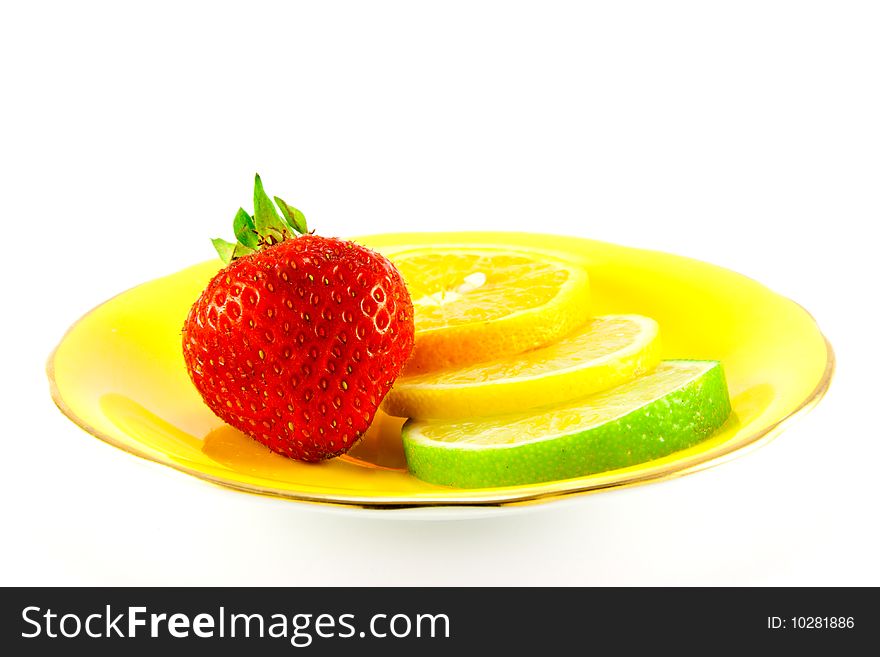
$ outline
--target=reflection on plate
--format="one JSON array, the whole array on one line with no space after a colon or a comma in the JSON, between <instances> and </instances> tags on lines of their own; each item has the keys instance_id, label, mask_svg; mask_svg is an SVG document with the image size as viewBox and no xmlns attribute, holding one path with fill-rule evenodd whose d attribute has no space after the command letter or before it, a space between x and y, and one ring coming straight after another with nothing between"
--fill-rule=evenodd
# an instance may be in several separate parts
<instances>
[{"instance_id":1,"label":"reflection on plate","mask_svg":"<svg viewBox=\"0 0 880 657\"><path fill-rule=\"evenodd\" d=\"M61 410L89 433L126 451L210 481L241 490L309 502L381 509L448 506L492 506L528 503L665 479L711 466L773 437L787 420L815 404L827 390L833 369L833 352L811 317L799 305L736 273L694 260L583 239L516 233L423 233L356 237L359 242L389 254L404 247L423 244L522 244L554 251L579 260L589 269L595 314L640 313L660 322L665 358L715 359L724 362L734 413L721 431L706 442L656 461L596 475L531 485L477 490L444 488L419 481L407 473L399 438L400 420L380 413L363 441L346 456L316 465L302 464L277 455L221 422L205 406L188 379L181 356L180 333L187 310L220 265L219 261L207 262L129 290L99 306L73 325L49 359L48 370L54 399Z\"/></svg>"}]
</instances>

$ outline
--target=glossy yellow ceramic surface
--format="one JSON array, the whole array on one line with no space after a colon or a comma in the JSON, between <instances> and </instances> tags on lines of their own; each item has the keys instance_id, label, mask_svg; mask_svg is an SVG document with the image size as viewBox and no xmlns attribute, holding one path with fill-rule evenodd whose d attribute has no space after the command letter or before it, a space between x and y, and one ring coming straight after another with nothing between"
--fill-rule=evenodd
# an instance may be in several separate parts
<instances>
[{"instance_id":1,"label":"glossy yellow ceramic surface","mask_svg":"<svg viewBox=\"0 0 880 657\"><path fill-rule=\"evenodd\" d=\"M421 482L406 472L399 434L402 420L379 414L365 439L348 455L317 465L299 463L277 455L221 422L203 403L187 377L181 353L181 329L188 309L221 263L209 261L129 290L101 305L73 325L50 358L48 369L54 399L62 411L89 433L124 450L204 479L242 490L305 501L376 508L427 506L520 504L669 478L711 466L773 437L785 421L816 403L829 385L833 368L832 350L809 314L803 308L752 280L722 268L686 258L576 238L516 233L418 233L362 237L355 240L390 255L407 246L430 244L526 245L563 253L582 262L590 273L594 314L631 313L647 315L659 321L665 358L717 359L724 362L734 413L721 432L707 441L663 459L620 470L573 479L516 487L474 490L445 488Z\"/></svg>"}]
</instances>

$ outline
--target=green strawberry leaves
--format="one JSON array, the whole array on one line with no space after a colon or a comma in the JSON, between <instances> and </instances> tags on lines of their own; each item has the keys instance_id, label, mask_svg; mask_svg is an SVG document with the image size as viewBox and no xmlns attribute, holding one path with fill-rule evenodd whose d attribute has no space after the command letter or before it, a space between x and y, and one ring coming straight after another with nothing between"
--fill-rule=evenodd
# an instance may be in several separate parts
<instances>
[{"instance_id":1,"label":"green strawberry leaves","mask_svg":"<svg viewBox=\"0 0 880 657\"><path fill-rule=\"evenodd\" d=\"M255 250L241 244L234 244L219 238L213 238L212 242L216 250L222 261L226 264L239 257L253 252Z\"/></svg>"},{"instance_id":2,"label":"green strawberry leaves","mask_svg":"<svg viewBox=\"0 0 880 657\"><path fill-rule=\"evenodd\" d=\"M259 174L255 175L254 197L254 224L258 235L264 240L273 243L282 241L288 237L289 226L282 220L269 197L265 192Z\"/></svg>"},{"instance_id":3,"label":"green strawberry leaves","mask_svg":"<svg viewBox=\"0 0 880 657\"><path fill-rule=\"evenodd\" d=\"M305 217L302 212L286 203L286 202L276 196L274 199L281 211L288 225L301 234L305 234L309 233Z\"/></svg>"},{"instance_id":4,"label":"green strawberry leaves","mask_svg":"<svg viewBox=\"0 0 880 657\"><path fill-rule=\"evenodd\" d=\"M220 238L213 238L211 241L219 256L222 261L227 265L233 258L233 256L236 245Z\"/></svg>"},{"instance_id":5,"label":"green strawberry leaves","mask_svg":"<svg viewBox=\"0 0 880 657\"><path fill-rule=\"evenodd\" d=\"M233 221L233 228L236 238L240 244L244 245L253 249L257 248L259 244L259 236L255 227L255 220L243 209L240 207Z\"/></svg>"},{"instance_id":6,"label":"green strawberry leaves","mask_svg":"<svg viewBox=\"0 0 880 657\"><path fill-rule=\"evenodd\" d=\"M265 191L259 174L255 174L254 191L254 216L249 215L244 209L240 208L233 219L233 229L237 242L232 243L217 237L211 241L224 264L228 264L235 259L280 242L309 232L305 218L302 212L288 204L278 197L273 197L281 211L281 216Z\"/></svg>"}]
</instances>

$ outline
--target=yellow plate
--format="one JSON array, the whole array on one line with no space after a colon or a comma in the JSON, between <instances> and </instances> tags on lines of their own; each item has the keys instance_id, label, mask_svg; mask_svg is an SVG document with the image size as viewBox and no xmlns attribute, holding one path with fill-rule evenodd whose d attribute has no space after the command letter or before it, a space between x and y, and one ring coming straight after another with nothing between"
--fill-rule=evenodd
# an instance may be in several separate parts
<instances>
[{"instance_id":1,"label":"yellow plate","mask_svg":"<svg viewBox=\"0 0 880 657\"><path fill-rule=\"evenodd\" d=\"M445 488L421 482L406 472L399 436L400 420L379 414L365 439L349 455L317 465L302 464L274 454L220 421L203 403L188 379L181 354L180 331L189 307L218 268L219 261L206 262L129 290L99 306L73 325L49 359L48 370L54 400L66 415L89 433L121 449L215 483L250 492L311 502L382 508L521 504L659 480L688 473L713 465L775 436L785 421L815 404L828 388L833 370L832 349L808 313L795 303L742 276L716 266L676 256L576 238L516 233L422 233L368 236L355 240L390 255L406 246L433 244L474 244L521 245L561 252L584 263L590 274L595 314L632 313L651 316L660 323L665 358L721 359L727 375L734 413L723 429L710 440L659 460L602 474L532 485L478 490Z\"/></svg>"}]
</instances>

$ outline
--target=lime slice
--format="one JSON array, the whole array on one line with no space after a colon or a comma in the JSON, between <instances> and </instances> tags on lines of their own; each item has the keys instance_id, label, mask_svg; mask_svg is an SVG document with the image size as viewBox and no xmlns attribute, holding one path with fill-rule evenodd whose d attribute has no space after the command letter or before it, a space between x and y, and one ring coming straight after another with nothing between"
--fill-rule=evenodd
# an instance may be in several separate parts
<instances>
[{"instance_id":1,"label":"lime slice","mask_svg":"<svg viewBox=\"0 0 880 657\"><path fill-rule=\"evenodd\" d=\"M412 298L415 324L415 347L405 371L412 374L465 365L506 356L551 343L575 329L590 317L589 276L581 264L526 246L513 248L485 246L433 245L390 254L390 258L402 275Z\"/></svg>"},{"instance_id":2,"label":"lime slice","mask_svg":"<svg viewBox=\"0 0 880 657\"><path fill-rule=\"evenodd\" d=\"M686 448L707 438L725 422L731 410L726 383L721 364L715 361L663 361L652 373L607 391L556 407L544 408L528 413L465 421L408 421L401 432L409 469L415 476L428 482L450 486L474 488L519 485L581 476L624 467L652 460Z\"/></svg>"},{"instance_id":3,"label":"lime slice","mask_svg":"<svg viewBox=\"0 0 880 657\"><path fill-rule=\"evenodd\" d=\"M653 319L637 315L610 315L595 318L570 335L550 345L498 360L430 373L400 377L384 401L383 410L391 415L420 419L472 418L505 414L563 402L611 388L652 370L660 361L659 327Z\"/></svg>"}]
</instances>

